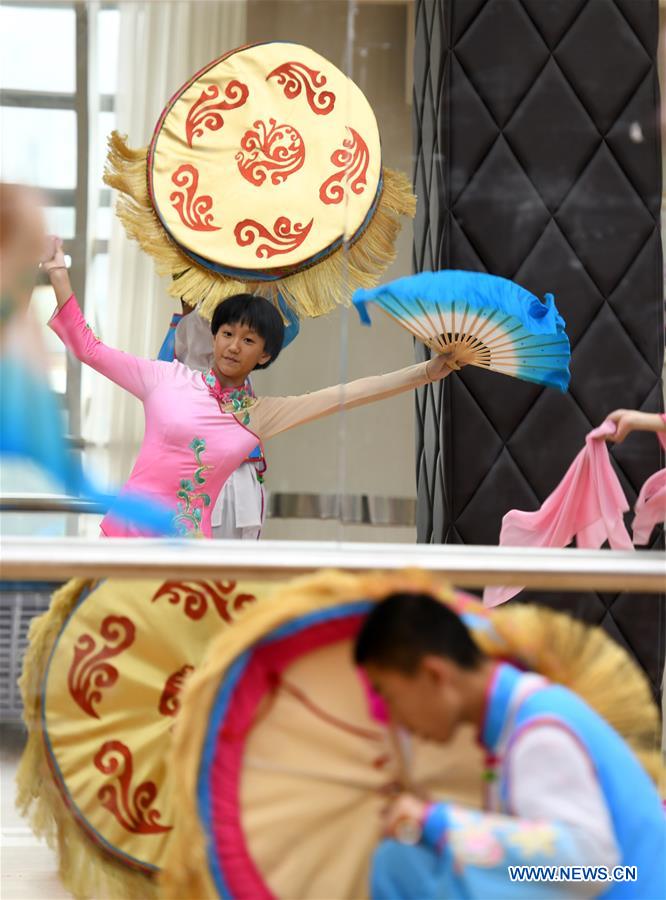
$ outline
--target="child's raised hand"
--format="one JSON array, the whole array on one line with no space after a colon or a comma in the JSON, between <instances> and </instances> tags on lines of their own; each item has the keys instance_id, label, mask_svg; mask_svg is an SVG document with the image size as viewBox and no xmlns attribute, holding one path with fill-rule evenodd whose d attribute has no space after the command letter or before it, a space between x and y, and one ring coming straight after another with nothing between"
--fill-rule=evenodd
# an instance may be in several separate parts
<instances>
[{"instance_id":1,"label":"child's raised hand","mask_svg":"<svg viewBox=\"0 0 666 900\"><path fill-rule=\"evenodd\" d=\"M666 425L659 414L647 413L636 410L618 409L609 414L607 418L616 424L616 432L606 438L611 442L620 443L633 431L650 431L655 432L665 430Z\"/></svg>"},{"instance_id":2,"label":"child's raised hand","mask_svg":"<svg viewBox=\"0 0 666 900\"><path fill-rule=\"evenodd\" d=\"M62 240L58 237L50 234L46 239L43 250L41 261L41 268L48 272L53 269L62 269L66 268L66 264Z\"/></svg>"},{"instance_id":3,"label":"child's raised hand","mask_svg":"<svg viewBox=\"0 0 666 900\"><path fill-rule=\"evenodd\" d=\"M49 235L46 240L42 256L41 267L48 275L55 292L56 301L58 309L62 308L73 293L64 253L62 240L58 236Z\"/></svg>"}]
</instances>

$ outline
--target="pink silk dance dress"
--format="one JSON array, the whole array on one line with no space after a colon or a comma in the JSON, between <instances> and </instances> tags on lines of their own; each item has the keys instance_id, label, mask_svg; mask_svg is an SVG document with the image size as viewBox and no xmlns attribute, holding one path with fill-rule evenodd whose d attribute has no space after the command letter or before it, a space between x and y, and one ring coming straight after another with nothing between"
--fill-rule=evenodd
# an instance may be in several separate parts
<instances>
[{"instance_id":1,"label":"pink silk dance dress","mask_svg":"<svg viewBox=\"0 0 666 900\"><path fill-rule=\"evenodd\" d=\"M299 396L252 398L243 392L223 390L212 373L202 374L176 362L142 359L109 347L96 338L84 318L73 294L50 320L50 326L77 358L141 400L145 415L145 434L135 465L121 493L130 490L163 503L174 510L174 522L180 533L211 537L212 498L217 497L224 483L257 445L286 430L339 411L392 396L430 382L426 362L384 375L370 377ZM102 534L111 537L146 536L147 532L114 519L112 507L101 523Z\"/></svg>"}]
</instances>

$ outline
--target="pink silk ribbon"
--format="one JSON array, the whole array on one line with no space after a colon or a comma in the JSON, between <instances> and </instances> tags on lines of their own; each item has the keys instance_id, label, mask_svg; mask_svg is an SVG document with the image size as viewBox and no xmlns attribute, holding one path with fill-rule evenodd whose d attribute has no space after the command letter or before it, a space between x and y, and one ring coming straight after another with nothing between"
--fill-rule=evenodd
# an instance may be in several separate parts
<instances>
[{"instance_id":1,"label":"pink silk ribbon","mask_svg":"<svg viewBox=\"0 0 666 900\"><path fill-rule=\"evenodd\" d=\"M615 423L607 420L586 436L585 447L576 457L560 483L537 511L530 512L511 510L503 517L499 544L503 546L520 547L567 547L575 537L578 548L598 549L607 539L612 549L633 550L632 540L624 524L623 516L629 506L618 478L612 466L605 438L615 432ZM500 587L485 588L483 599L485 607L493 607L503 603L520 593L521 587Z\"/></svg>"},{"instance_id":2,"label":"pink silk ribbon","mask_svg":"<svg viewBox=\"0 0 666 900\"><path fill-rule=\"evenodd\" d=\"M637 500L635 507L635 516L632 527L633 535L633 541L635 545L644 545L648 543L652 531L655 525L666 521L666 469L661 469L654 474L644 483ZM666 433L659 431L658 436L661 445L666 451Z\"/></svg>"}]
</instances>

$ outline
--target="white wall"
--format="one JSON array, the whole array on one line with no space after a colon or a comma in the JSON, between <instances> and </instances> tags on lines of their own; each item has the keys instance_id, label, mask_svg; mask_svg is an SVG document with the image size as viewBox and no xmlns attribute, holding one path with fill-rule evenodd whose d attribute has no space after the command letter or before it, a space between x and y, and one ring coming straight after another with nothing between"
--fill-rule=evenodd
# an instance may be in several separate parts
<instances>
[{"instance_id":1,"label":"white wall","mask_svg":"<svg viewBox=\"0 0 666 900\"><path fill-rule=\"evenodd\" d=\"M348 54L349 5L343 0L320 0L302 3L291 0L249 0L247 12L247 41L285 40L307 44L347 72L350 58L353 78L368 98L377 116L382 138L385 164L411 174L412 137L411 110L405 99L407 20L407 5L392 3L362 4L353 23L354 37L352 54ZM266 448L269 461L267 485L273 491L320 493L357 493L401 497L415 497L415 445L413 395L408 394L314 423L273 439ZM355 310L341 310L322 319L304 321L299 337L272 369L256 376L255 387L260 394L296 394L359 377L403 367L414 362L412 338L381 315L371 329L360 326ZM388 540L415 540L414 529L356 528L325 522L316 523L272 520L266 528L265 537L304 537ZM411 273L411 222L405 219L397 260L387 274L387 279Z\"/></svg>"}]
</instances>

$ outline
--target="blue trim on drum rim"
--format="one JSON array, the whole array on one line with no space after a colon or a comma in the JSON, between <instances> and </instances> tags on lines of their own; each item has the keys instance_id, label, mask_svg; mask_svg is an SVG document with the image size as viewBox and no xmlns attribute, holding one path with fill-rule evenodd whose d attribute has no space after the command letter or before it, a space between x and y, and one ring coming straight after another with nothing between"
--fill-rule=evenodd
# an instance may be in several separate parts
<instances>
[{"instance_id":1,"label":"blue trim on drum rim","mask_svg":"<svg viewBox=\"0 0 666 900\"><path fill-rule=\"evenodd\" d=\"M60 630L51 650L45 672L41 690L41 715L42 735L50 763L49 767L54 778L58 784L58 788L64 796L66 805L72 812L79 826L98 844L111 854L114 858L128 863L136 870L147 872L157 872L161 869L157 866L140 860L120 850L100 834L91 824L74 801L64 779L51 744L46 725L46 688L52 660L61 638L70 621L79 608L107 579L103 579L92 587L87 584L83 589L81 595L67 617Z\"/></svg>"},{"instance_id":2,"label":"blue trim on drum rim","mask_svg":"<svg viewBox=\"0 0 666 900\"><path fill-rule=\"evenodd\" d=\"M313 625L366 613L373 607L372 601L358 601L304 614L277 628L259 642L236 658L227 671L213 703L208 727L206 731L197 781L197 807L205 830L207 846L206 850L210 872L220 895L225 900L235 900L226 882L211 840L212 830L212 815L210 791L206 788L210 778L210 769L215 756L218 734L227 712L232 695L253 655L254 649L300 632Z\"/></svg>"},{"instance_id":3,"label":"blue trim on drum rim","mask_svg":"<svg viewBox=\"0 0 666 900\"><path fill-rule=\"evenodd\" d=\"M227 672L220 691L214 702L205 739L197 780L197 807L204 826L206 841L206 852L210 871L220 896L226 900L235 900L227 886L212 843L212 816L210 792L206 788L215 754L218 733L226 715L232 692L242 677L247 666L251 660L252 652L247 650L237 658Z\"/></svg>"}]
</instances>

